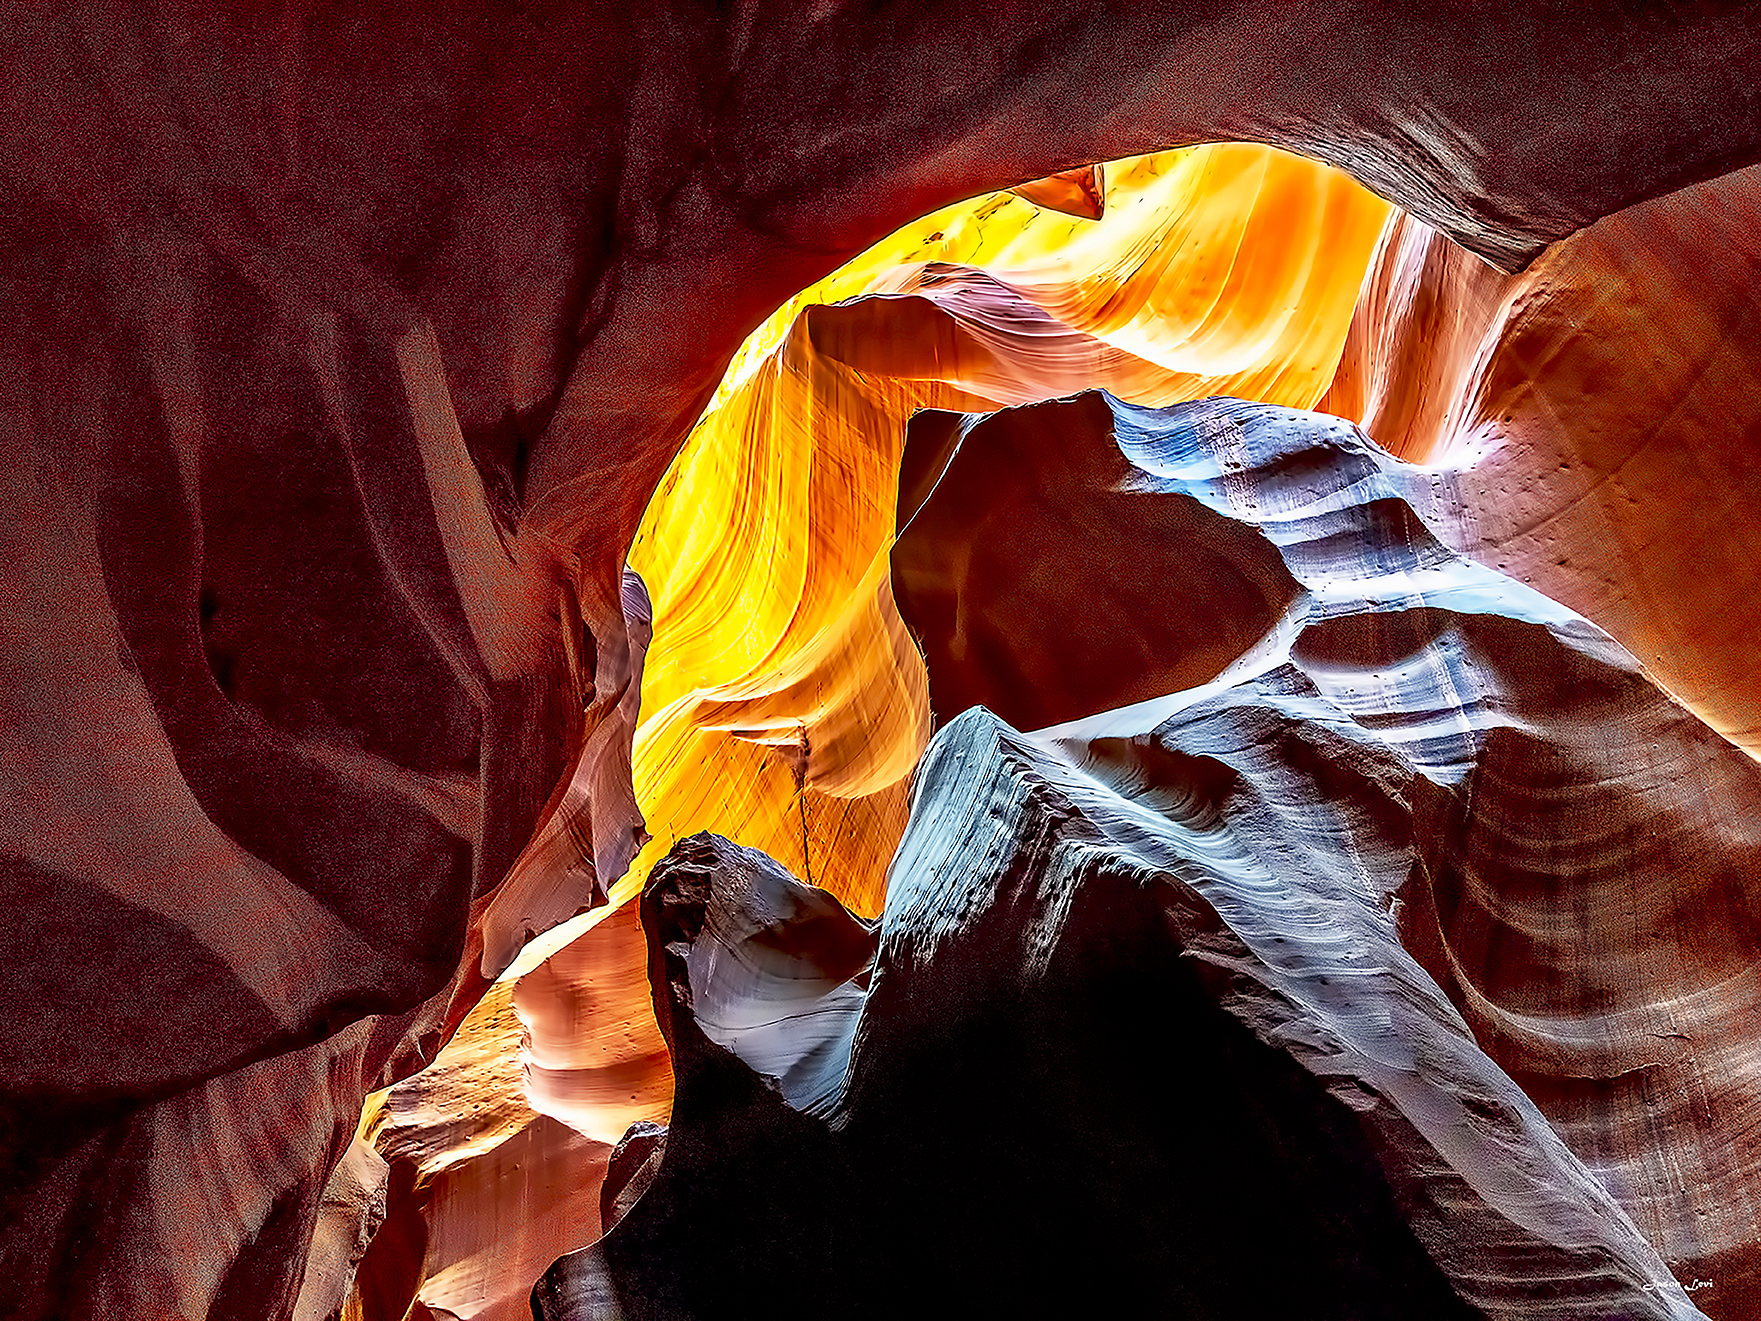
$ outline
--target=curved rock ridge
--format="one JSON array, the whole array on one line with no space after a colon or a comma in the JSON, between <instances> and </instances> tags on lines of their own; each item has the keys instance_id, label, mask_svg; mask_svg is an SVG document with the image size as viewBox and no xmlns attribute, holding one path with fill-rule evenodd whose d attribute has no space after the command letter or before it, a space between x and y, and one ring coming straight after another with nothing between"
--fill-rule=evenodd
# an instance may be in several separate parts
<instances>
[{"instance_id":1,"label":"curved rock ridge","mask_svg":"<svg viewBox=\"0 0 1761 1321\"><path fill-rule=\"evenodd\" d=\"M1756 1305L1761 1151L1753 1139L1761 1091L1750 1027L1757 1012L1757 915L1749 893L1761 866L1761 846L1750 824L1761 805L1761 769L1661 690L1637 662L1588 622L1537 593L1448 549L1433 532L1460 504L1453 479L1393 461L1334 419L1216 400L1158 414L1096 396L973 420L894 550L896 589L904 617L926 647L934 706L945 719L973 701L1039 718L1059 675L1043 667L1080 658L1080 682L1066 687L1088 706L1046 736L1135 738L1202 696L1236 692L1249 675L1297 672L1301 691L1273 703L1380 747L1432 789L1408 790L1411 840L1379 885L1400 888L1401 939L1455 1002L1483 1049L1517 1080L1710 1313L1739 1317ZM1235 593L1236 637L1264 633L1236 662L1205 649L1228 632L1207 589L1259 573L1270 547L1300 591L1281 615L1255 590ZM1094 530L1120 526L1125 500L1184 508L1178 523L1134 513L1129 572L1087 576L1049 570L1125 551ZM1156 640L1154 675L1210 682L1168 698L1139 700L1144 681L1139 654L1115 632L1136 617L1136 637ZM1032 535L1043 571L1002 568L983 550ZM974 477L991 482L1003 446L1022 478L988 504ZM947 424L925 416L910 443L945 457ZM1178 653L1185 628L1202 640Z\"/></svg>"},{"instance_id":2,"label":"curved rock ridge","mask_svg":"<svg viewBox=\"0 0 1761 1321\"><path fill-rule=\"evenodd\" d=\"M842 1087L863 990L877 950L874 924L855 917L825 891L798 883L763 853L748 849L738 852L730 877L721 867L725 840L698 834L669 854L671 879L657 891L661 928L692 933L691 951L684 961L689 997L676 1007L690 1011L696 1031L775 1083L793 1108L810 1111L830 1109ZM683 879L684 869L696 869L693 881Z\"/></svg>"},{"instance_id":3,"label":"curved rock ridge","mask_svg":"<svg viewBox=\"0 0 1761 1321\"><path fill-rule=\"evenodd\" d=\"M668 841L695 824L770 850L861 912L879 910L886 863L903 829L907 777L930 733L921 660L897 618L886 579L905 420L922 405L968 408L1034 401L1101 381L1120 394L1153 403L1236 389L1308 405L1330 381L1362 277L1390 208L1337 171L1264 147L1228 143L1113 163L1106 172L1111 211L1100 223L1052 216L1016 197L988 196L923 218L794 299L752 337L646 515L631 558L653 586L659 642L642 677L648 712L635 739L635 783L657 840L613 891L616 903L633 893ZM534 1109L608 1144L635 1119L665 1119L671 1077L651 1014L633 905L587 913L530 944L512 968L517 1015L491 1015L509 1059L520 1052L524 1097L505 1098L417 1079L394 1092L392 1107L417 1106L436 1088L483 1115ZM417 1192L449 1162L507 1136L437 1125L425 1130ZM469 1024L431 1071L506 1086L510 1070L486 1077L472 1062L492 1047ZM388 1127L379 1144L389 1157L412 1143ZM468 1216L456 1195L433 1212ZM1087 328L1055 320L1043 302Z\"/></svg>"},{"instance_id":4,"label":"curved rock ridge","mask_svg":"<svg viewBox=\"0 0 1761 1321\"><path fill-rule=\"evenodd\" d=\"M939 477L894 548L904 617L926 639L933 695L964 662L949 624L914 609L904 565L959 575L972 546L1006 541L1031 520L1042 566L1094 565L1093 529L1120 494L1189 509L1171 532L1140 518L1132 574L1016 571L1035 588L1010 598L990 579L960 579L960 601L1024 650L1083 645L1075 600L1135 602L1144 617L1184 610L1183 585L1271 553L1294 585L1263 635L1206 683L1125 705L1136 678L1114 653L1087 657L1115 681L1070 721L1028 736L970 705L939 733L920 767L870 970L854 955L812 992L801 1044L830 1043L805 1086L714 1027L743 986L759 1020L772 996L748 973L719 983L707 969L745 967L722 933L774 924L802 889L773 862L716 840L688 840L651 878L643 908L657 1005L679 1078L673 1122L653 1180L601 1245L558 1262L534 1295L545 1317L724 1315L729 1299L824 1296L881 1314L913 1297L1029 1308L1079 1304L1095 1267L1163 1315L1257 1314L1557 1317L1745 1315L1755 1080L1747 1049L1755 924L1741 896L1761 857L1748 824L1761 793L1761 769L1653 685L1637 661L1581 616L1443 546L1418 512L1448 495L1334 418L1224 399L1153 411L1093 395L964 421L951 446L933 414L913 427ZM996 489L996 518L975 525L963 466L994 474L997 442L1007 440L1021 483ZM959 1242L958 1266L930 1262L903 1286L885 1256L906 1223L917 1242ZM1245 1238L1226 1202L1250 1186L1279 1208L1275 1225ZM1296 1304L1255 1254L1315 1241L1318 1260L1279 1264L1306 1292ZM829 1259L873 1269L828 1287ZM1234 535L1192 537L1198 510ZM948 1122L982 1094L984 1125ZM1342 1254L1324 1236L1345 1224L1359 1249Z\"/></svg>"},{"instance_id":5,"label":"curved rock ridge","mask_svg":"<svg viewBox=\"0 0 1761 1321\"><path fill-rule=\"evenodd\" d=\"M652 875L643 903L659 1006L680 1087L658 1168L606 1240L558 1262L534 1290L534 1312L548 1321L737 1315L757 1306L854 1317L992 1309L1040 1314L1092 1304L1097 1289L1155 1315L1365 1317L1699 1317L1637 1232L1511 1081L1480 1052L1435 984L1397 945L1389 912L1336 855L1292 885L1230 826L1287 824L1220 759L1162 749L1155 795L1120 795L1054 751L974 708L940 732L924 762L867 993L852 979L817 998L804 1039L838 1042L809 1087L765 1076L739 1039L718 1045L700 997L729 1004L713 969L739 960L716 931L734 909L780 944L812 940L775 922L813 893L764 856L706 835L684 841ZM1228 820L1218 789L1264 812L1259 822ZM901 1269L899 1236L933 1248ZM983 1122L953 1122L970 1105L982 1108Z\"/></svg>"},{"instance_id":6,"label":"curved rock ridge","mask_svg":"<svg viewBox=\"0 0 1761 1321\"><path fill-rule=\"evenodd\" d=\"M1380 443L1406 459L1458 472L1459 507L1438 529L1454 546L1582 611L1629 647L1674 694L1733 741L1761 756L1761 671L1754 663L1761 613L1752 586L1761 575L1761 532L1752 514L1761 494L1753 452L1761 413L1761 172L1752 167L1625 210L1556 245L1520 276L1501 277L1410 216L1391 228L1363 291L1333 390L1321 407L1356 421Z\"/></svg>"},{"instance_id":7,"label":"curved rock ridge","mask_svg":"<svg viewBox=\"0 0 1761 1321\"><path fill-rule=\"evenodd\" d=\"M643 509L742 337L777 303L912 215L1087 162L1220 137L1270 140L1334 161L1506 267L1597 215L1751 160L1761 147L1750 7L1399 3L1377 7L1032 4L974 25L968 6L928 5L457 7L140 3L5 7L9 111L0 127L0 360L7 448L0 802L11 913L4 1065L0 1305L23 1314L252 1315L293 1306L297 1256L349 1142L357 1100L426 1060L530 934L589 905L641 836L619 765L642 628L621 601L621 569ZM251 1135L212 1175L177 1174L179 1125L215 1120L260 1091L292 1110L286 1142ZM79 1183L143 1190L93 1241Z\"/></svg>"}]
</instances>

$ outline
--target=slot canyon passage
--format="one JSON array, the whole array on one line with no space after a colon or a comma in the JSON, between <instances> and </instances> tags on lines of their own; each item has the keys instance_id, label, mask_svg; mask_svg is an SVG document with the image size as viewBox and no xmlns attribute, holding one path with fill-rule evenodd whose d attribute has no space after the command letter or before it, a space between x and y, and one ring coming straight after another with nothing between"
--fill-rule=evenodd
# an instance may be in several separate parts
<instances>
[{"instance_id":1,"label":"slot canyon passage","mask_svg":"<svg viewBox=\"0 0 1761 1321\"><path fill-rule=\"evenodd\" d=\"M695 4L1 3L7 115L0 127L4 390L0 933L0 1316L28 1321L420 1321L973 1316L1753 1318L1761 1308L1761 704L1761 4L1520 0Z\"/></svg>"}]
</instances>

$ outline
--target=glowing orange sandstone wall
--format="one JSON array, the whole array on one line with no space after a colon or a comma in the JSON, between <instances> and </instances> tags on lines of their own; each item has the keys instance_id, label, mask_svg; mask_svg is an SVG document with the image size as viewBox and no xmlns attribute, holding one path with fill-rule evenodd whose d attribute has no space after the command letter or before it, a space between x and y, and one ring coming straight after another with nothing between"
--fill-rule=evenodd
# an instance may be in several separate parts
<instances>
[{"instance_id":1,"label":"glowing orange sandstone wall","mask_svg":"<svg viewBox=\"0 0 1761 1321\"><path fill-rule=\"evenodd\" d=\"M667 1117L672 1082L653 1022L633 904L650 867L680 836L707 829L762 849L864 913L880 910L887 866L904 825L907 780L931 728L923 662L894 610L887 577L906 420L919 408L987 410L1099 385L1135 402L1165 404L1222 392L1311 407L1333 377L1360 284L1391 209L1339 172L1269 148L1231 143L1114 162L1102 170L1102 216L1088 220L999 193L947 208L905 228L778 309L748 340L648 509L630 558L653 596L655 637L646 662L633 780L653 838L612 892L613 903L532 942L483 1014L474 1015L433 1072L392 1091L380 1146L439 1174L505 1165L495 1152L542 1139L576 1184L569 1203L584 1235L595 1233L604 1148L634 1117ZM430 1204L426 1300L491 1316L523 1314L526 1260L552 1217L555 1181L526 1179L534 1229L507 1239L502 1281L456 1173ZM489 1140L448 1129L427 1093L483 1084L482 1057L519 1050L525 1102L485 1094L474 1102L500 1118ZM565 1123L589 1144L578 1154L537 1125Z\"/></svg>"},{"instance_id":2,"label":"glowing orange sandstone wall","mask_svg":"<svg viewBox=\"0 0 1761 1321\"><path fill-rule=\"evenodd\" d=\"M1159 404L1223 393L1309 408L1331 380L1364 271L1390 209L1339 172L1269 148L1229 144L1159 154L1107 166L1101 219L1071 218L1004 194L949 208L908 227L783 306L750 340L651 505L630 558L654 596L656 639L644 679L643 718L636 737L635 784L654 839L614 891L614 902L636 893L651 864L681 835L708 829L765 850L864 912L879 910L886 864L902 824L902 786L930 730L922 665L893 610L886 577L905 421L919 408L983 409L1100 385L1131 401Z\"/></svg>"},{"instance_id":3,"label":"glowing orange sandstone wall","mask_svg":"<svg viewBox=\"0 0 1761 1321\"><path fill-rule=\"evenodd\" d=\"M1761 610L1751 586L1761 562L1761 531L1752 514L1761 495L1754 440L1761 429L1761 332L1754 293L1761 266L1761 170L1751 167L1621 211L1558 243L1520 275L1502 276L1408 215L1391 227L1366 282L1337 379L1322 407L1355 421L1393 454L1449 473L1459 547L1585 614L1625 644L1680 701L1751 755L1761 755L1761 670L1756 663Z\"/></svg>"}]
</instances>

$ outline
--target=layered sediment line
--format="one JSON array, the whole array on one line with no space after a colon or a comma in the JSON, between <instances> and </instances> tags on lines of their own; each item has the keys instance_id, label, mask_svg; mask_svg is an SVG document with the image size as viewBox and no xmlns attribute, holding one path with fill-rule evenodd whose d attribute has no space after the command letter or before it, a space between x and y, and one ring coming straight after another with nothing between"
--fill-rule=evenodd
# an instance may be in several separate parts
<instances>
[{"instance_id":1,"label":"layered sediment line","mask_svg":"<svg viewBox=\"0 0 1761 1321\"><path fill-rule=\"evenodd\" d=\"M958 1306L974 1283L1073 1303L1094 1260L1175 1316L1295 1307L1217 1200L1276 1186L1286 1246L1349 1223L1356 1254L1324 1248L1298 1269L1304 1315L1674 1316L1743 1316L1751 1298L1748 1117L1761 1093L1745 1067L1756 927L1742 896L1761 859L1748 824L1761 793L1761 769L1652 682L1639 662L1581 616L1446 547L1423 515L1437 488L1333 418L1223 399L1152 411L1092 395L965 422L959 445L938 450L942 475L896 545L904 618L925 636L943 728L921 766L871 965L856 951L786 1014L748 973L729 932L766 929L764 948L809 944L789 923L809 893L767 859L713 840L690 840L652 878L643 905L657 1005L679 1076L679 1102L653 1179L601 1246L558 1262L535 1295L548 1317L598 1317L608 1296L630 1314L715 1315L716 1299L829 1287L853 1306L896 1307L898 1226L964 1245L959 1270L908 1271L917 1295ZM1140 701L1124 653L1096 652L1091 709L1029 735L945 692L969 630L916 609L902 566L959 573L967 545L1008 539L1010 516L1035 524L1040 563L1067 566L1017 598L975 578L954 596L1023 652L1058 646L1077 593L1153 619L1180 612L1193 564L1275 556L1291 583L1271 627L1206 682ZM1092 572L1094 512L1122 492L1213 516L1231 536L1141 535L1128 573ZM988 442L1007 438L1022 477L988 526L973 527L961 467L994 471ZM809 1023L799 1056L770 1042L758 1053L718 1026L743 1013L775 1035ZM1086 1247L1049 1261L1036 1245L1051 1227ZM779 1233L806 1269L791 1277L762 1244ZM1206 1223L1178 1192L1203 1187ZM855 1272L828 1284L833 1259Z\"/></svg>"},{"instance_id":2,"label":"layered sediment line","mask_svg":"<svg viewBox=\"0 0 1761 1321\"><path fill-rule=\"evenodd\" d=\"M1761 754L1761 688L1753 642L1761 623L1753 585L1761 574L1761 535L1751 514L1761 496L1752 443L1761 425L1761 174L1752 167L1622 211L1557 244L1520 276L1499 276L1412 217L1402 217L1386 236L1364 287L1332 392L1320 407L1352 419L1394 454L1451 474L1454 506L1437 524L1450 544L1580 610L1619 639L1680 699L1738 745Z\"/></svg>"}]
</instances>

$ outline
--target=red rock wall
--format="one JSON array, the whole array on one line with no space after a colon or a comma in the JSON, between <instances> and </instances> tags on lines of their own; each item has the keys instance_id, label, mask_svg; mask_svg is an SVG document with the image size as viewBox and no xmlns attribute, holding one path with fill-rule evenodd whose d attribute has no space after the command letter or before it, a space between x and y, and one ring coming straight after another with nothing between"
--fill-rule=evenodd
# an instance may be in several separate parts
<instances>
[{"instance_id":1,"label":"red rock wall","mask_svg":"<svg viewBox=\"0 0 1761 1321\"><path fill-rule=\"evenodd\" d=\"M1459 546L1589 615L1628 646L1676 696L1737 744L1761 753L1761 677L1754 662L1761 615L1750 587L1761 571L1761 535L1750 512L1761 499L1753 449L1761 427L1761 239L1761 174L1750 168L1623 211L1555 246L1522 275L1500 278L1410 218L1390 235L1367 285L1332 397L1322 406L1354 419L1394 453L1451 470Z\"/></svg>"},{"instance_id":2,"label":"red rock wall","mask_svg":"<svg viewBox=\"0 0 1761 1321\"><path fill-rule=\"evenodd\" d=\"M766 857L703 835L679 843L642 897L657 1011L674 1053L679 1093L657 1172L603 1244L559 1261L534 1294L545 1318L713 1316L762 1298L781 1309L886 1316L904 1309L1074 1312L1112 1295L1167 1316L1535 1317L1747 1315L1750 1266L1741 1253L1681 1251L1682 1235L1745 1234L1744 1180L1681 1179L1675 1172L1742 1168L1757 1095L1737 987L1753 979L1752 924L1741 890L1758 863L1751 822L1761 768L1661 691L1631 656L1579 615L1442 545L1421 513L1432 483L1332 417L1231 399L1143 410L1095 393L967 420L963 442L893 553L923 581L937 564L960 588L952 615L927 612L901 591L901 614L925 638L931 681L998 669L997 647L1056 652L1088 641L1060 626L1081 609L1152 621L1188 613L1186 585L1274 559L1291 580L1273 627L1211 682L1139 701L1127 651L1094 651L1089 704L1061 726L1022 736L985 709L952 710L922 762L874 947ZM1033 534L1039 555L1015 567L1031 594L964 571L975 547ZM1143 510L1130 546L1093 537L1125 490ZM981 616L1003 639L980 654L944 645ZM969 515L1001 452L1016 466L980 521ZM1236 608L1257 620L1263 599L1242 592Z\"/></svg>"},{"instance_id":3,"label":"red rock wall","mask_svg":"<svg viewBox=\"0 0 1761 1321\"><path fill-rule=\"evenodd\" d=\"M1626 644L1679 702L1752 756L1761 752L1755 640L1761 621L1748 586L1761 577L1761 541L1749 512L1761 495L1753 461L1761 369L1761 178L1752 168L1628 209L1555 246L1520 276L1492 274L1411 218L1391 229L1365 288L1328 407L1358 420L1388 449L1438 470L1445 533L1471 555L1580 610ZM1729 857L1722 840L1745 835L1747 793L1725 777L1690 788L1685 779L1715 751L1655 729L1637 747L1613 724L1604 736L1612 754L1578 770L1572 789L1537 789L1527 811L1581 838L1607 841L1593 865L1531 854L1533 822L1520 815L1484 827L1445 867L1478 878L1489 848L1524 875L1514 894L1488 901L1479 878L1452 889L1423 923L1432 966L1490 1053L1513 1073L1615 1194L1710 1313L1736 1317L1761 1307L1754 1152L1749 1149L1752 944L1748 863ZM1661 779L1683 786L1642 822L1576 806L1589 783ZM1508 785L1528 783L1539 765L1516 755L1498 775ZM1683 819L1709 813L1729 824L1712 836Z\"/></svg>"},{"instance_id":4,"label":"red rock wall","mask_svg":"<svg viewBox=\"0 0 1761 1321\"><path fill-rule=\"evenodd\" d=\"M1753 72L1760 35L1741 6L1338 6L1024 5L975 25L967 8L774 7L711 17L685 4L444 13L351 6L220 9L143 4L8 7L0 19L10 73L0 143L0 365L6 434L0 803L9 923L0 961L13 1014L0 1038L0 1304L18 1316L253 1317L288 1313L330 1171L348 1147L362 1096L428 1060L527 936L588 905L640 838L623 770L640 666L642 608L619 574L640 511L743 334L782 299L901 221L961 195L1132 151L1215 137L1265 139L1329 159L1506 266L1617 206L1747 163L1761 148Z\"/></svg>"}]
</instances>

